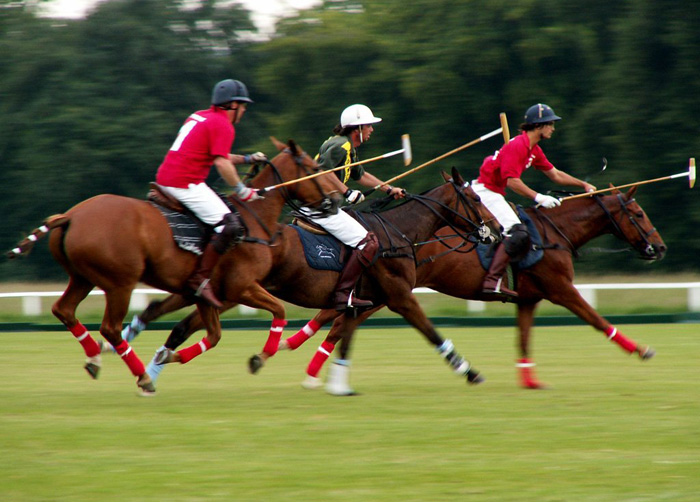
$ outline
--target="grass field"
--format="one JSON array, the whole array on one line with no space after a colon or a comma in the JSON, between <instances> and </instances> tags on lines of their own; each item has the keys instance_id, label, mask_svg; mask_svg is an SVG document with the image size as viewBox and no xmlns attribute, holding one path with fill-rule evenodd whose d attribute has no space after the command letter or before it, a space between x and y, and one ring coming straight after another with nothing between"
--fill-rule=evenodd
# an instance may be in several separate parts
<instances>
[{"instance_id":1,"label":"grass field","mask_svg":"<svg viewBox=\"0 0 700 502\"><path fill-rule=\"evenodd\" d=\"M156 398L137 398L135 380L117 358L107 358L100 379L93 382L82 369L82 350L68 333L1 333L0 374L5 385L0 395L0 500L10 502L61 501L79 502L322 501L549 501L584 502L697 501L700 494L700 405L699 324L622 326L625 335L656 347L659 355L647 363L628 356L589 327L537 328L535 346L539 377L554 387L547 391L527 391L516 387L512 328L442 330L488 379L482 386L467 386L412 329L362 329L354 349L352 384L361 395L343 399L299 387L306 363L320 341L318 336L295 352L278 354L256 377L245 373L246 358L261 348L266 335L257 331L226 332L218 348L188 364L168 367L159 382ZM165 332L147 331L133 345L145 361L165 338Z\"/></svg>"}]
</instances>

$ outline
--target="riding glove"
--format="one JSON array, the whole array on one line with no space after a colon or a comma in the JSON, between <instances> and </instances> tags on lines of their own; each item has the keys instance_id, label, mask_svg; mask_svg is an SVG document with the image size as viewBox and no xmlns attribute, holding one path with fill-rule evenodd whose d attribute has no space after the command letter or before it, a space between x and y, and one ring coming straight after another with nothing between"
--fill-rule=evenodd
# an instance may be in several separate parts
<instances>
[{"instance_id":1,"label":"riding glove","mask_svg":"<svg viewBox=\"0 0 700 502\"><path fill-rule=\"evenodd\" d=\"M556 198L551 196L538 193L534 199L537 204L549 209L557 206L561 205L561 201Z\"/></svg>"},{"instance_id":2,"label":"riding glove","mask_svg":"<svg viewBox=\"0 0 700 502\"><path fill-rule=\"evenodd\" d=\"M357 190L348 189L344 195L348 203L353 204L357 204L363 202L365 198L361 191Z\"/></svg>"}]
</instances>

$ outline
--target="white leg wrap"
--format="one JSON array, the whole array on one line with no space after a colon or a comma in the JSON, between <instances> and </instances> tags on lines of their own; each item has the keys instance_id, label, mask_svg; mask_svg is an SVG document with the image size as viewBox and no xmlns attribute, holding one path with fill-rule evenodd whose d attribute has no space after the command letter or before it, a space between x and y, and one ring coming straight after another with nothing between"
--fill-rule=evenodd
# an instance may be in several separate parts
<instances>
[{"instance_id":1,"label":"white leg wrap","mask_svg":"<svg viewBox=\"0 0 700 502\"><path fill-rule=\"evenodd\" d=\"M349 384L349 374L350 370L349 361L345 360L336 360L331 365L328 372L328 377L326 386L326 390L329 394L342 396L345 395L350 395L354 393Z\"/></svg>"}]
</instances>

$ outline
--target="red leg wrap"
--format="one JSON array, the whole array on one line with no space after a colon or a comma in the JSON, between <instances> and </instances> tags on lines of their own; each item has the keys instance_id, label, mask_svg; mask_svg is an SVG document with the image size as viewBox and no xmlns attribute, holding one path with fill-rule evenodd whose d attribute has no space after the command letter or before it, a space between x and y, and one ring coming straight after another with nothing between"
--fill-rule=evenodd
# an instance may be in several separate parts
<instances>
[{"instance_id":1,"label":"red leg wrap","mask_svg":"<svg viewBox=\"0 0 700 502\"><path fill-rule=\"evenodd\" d=\"M211 344L206 337L198 343L177 352L180 358L180 363L184 364L205 352L211 348Z\"/></svg>"},{"instance_id":2,"label":"red leg wrap","mask_svg":"<svg viewBox=\"0 0 700 502\"><path fill-rule=\"evenodd\" d=\"M535 389L542 387L542 386L538 381L535 375L534 370L535 364L528 358L522 358L517 361L516 366L519 370L521 382L521 387Z\"/></svg>"},{"instance_id":3,"label":"red leg wrap","mask_svg":"<svg viewBox=\"0 0 700 502\"><path fill-rule=\"evenodd\" d=\"M85 326L79 322L76 325L68 329L79 342L83 348L85 353L89 357L93 357L100 354L100 349L98 344L92 337Z\"/></svg>"},{"instance_id":4,"label":"red leg wrap","mask_svg":"<svg viewBox=\"0 0 700 502\"><path fill-rule=\"evenodd\" d=\"M272 322L272 325L270 329L269 336L263 348L263 352L269 356L273 356L278 350L279 346L279 342L284 328L287 324L287 321L282 319L278 319L274 318Z\"/></svg>"},{"instance_id":5,"label":"red leg wrap","mask_svg":"<svg viewBox=\"0 0 700 502\"><path fill-rule=\"evenodd\" d=\"M130 346L129 343L124 340L114 348L118 355L122 358L129 368L133 375L139 377L145 373L145 366Z\"/></svg>"},{"instance_id":6,"label":"red leg wrap","mask_svg":"<svg viewBox=\"0 0 700 502\"><path fill-rule=\"evenodd\" d=\"M327 341L324 341L319 348L313 357L309 364L307 368L307 374L316 378L321 368L328 358L334 349L335 345Z\"/></svg>"},{"instance_id":7,"label":"red leg wrap","mask_svg":"<svg viewBox=\"0 0 700 502\"><path fill-rule=\"evenodd\" d=\"M620 333L618 331L615 327L611 326L605 330L605 332L609 339L613 341L619 345L622 349L629 353L634 353L637 348L637 344Z\"/></svg>"},{"instance_id":8,"label":"red leg wrap","mask_svg":"<svg viewBox=\"0 0 700 502\"><path fill-rule=\"evenodd\" d=\"M321 327L319 323L314 320L310 320L300 331L285 340L290 350L294 350L300 346L304 343L311 337L316 334Z\"/></svg>"}]
</instances>

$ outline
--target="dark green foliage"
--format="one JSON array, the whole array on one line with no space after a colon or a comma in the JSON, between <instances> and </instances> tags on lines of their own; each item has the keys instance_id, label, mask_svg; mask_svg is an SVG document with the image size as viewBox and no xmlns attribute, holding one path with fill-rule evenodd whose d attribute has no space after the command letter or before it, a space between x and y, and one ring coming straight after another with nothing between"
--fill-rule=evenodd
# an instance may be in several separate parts
<instances>
[{"instance_id":1,"label":"dark green foliage","mask_svg":"<svg viewBox=\"0 0 700 502\"><path fill-rule=\"evenodd\" d=\"M415 166L468 142L498 127L498 112L507 112L513 136L526 108L537 101L550 104L562 118L552 140L542 145L550 159L560 168L582 178L598 172L603 155L609 159L608 171L589 180L600 187L673 174L685 170L689 156L700 156L697 121L700 116L700 32L700 2L639 0L574 2L533 0L328 1L279 23L274 39L254 43L240 36L252 27L247 13L238 7L219 8L214 0L203 1L195 10L181 10L177 0L111 0L100 3L88 19L66 22L34 17L22 3L0 9L0 147L4 176L0 208L4 221L0 244L6 250L50 213L60 212L87 197L106 192L142 197L181 122L193 110L207 106L212 83L229 76L246 82L255 101L238 130L234 151L272 150L266 136L295 139L312 154L329 135L345 105L364 102L384 119L360 154L366 158L399 148L400 134L411 133ZM668 257L653 270L697 270L693 251L699 248L700 201L682 179L641 187L637 197L669 245ZM501 146L497 137L401 180L400 185L417 192L440 183L439 170L457 166L468 180L476 176L482 158ZM62 271L45 256L17 266L0 265L0 278L62 277ZM581 266L585 271L640 270L627 253L586 260ZM370 170L381 178L391 178L404 168L396 158L375 164ZM539 191L554 189L544 176L528 172L523 180Z\"/></svg>"}]
</instances>

